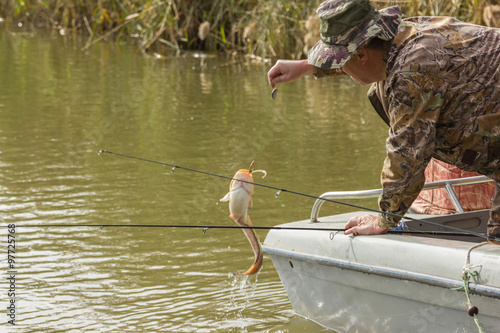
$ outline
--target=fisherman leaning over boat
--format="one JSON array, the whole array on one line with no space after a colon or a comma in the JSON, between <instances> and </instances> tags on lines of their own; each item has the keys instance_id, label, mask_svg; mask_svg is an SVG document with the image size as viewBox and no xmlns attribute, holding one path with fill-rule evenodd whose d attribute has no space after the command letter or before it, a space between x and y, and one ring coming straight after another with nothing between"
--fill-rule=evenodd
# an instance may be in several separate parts
<instances>
[{"instance_id":1,"label":"fisherman leaning over boat","mask_svg":"<svg viewBox=\"0 0 500 333\"><path fill-rule=\"evenodd\" d=\"M461 22L451 17L416 17L402 20L399 8L395 6L378 11L366 0L330 0L322 3L317 10L321 23L321 39L309 52L307 60L279 60L268 73L269 84L274 88L278 83L291 82L307 74L313 74L317 77L348 75L358 84L372 84L369 95L371 101L381 116L390 126L386 147L387 153L381 176L383 191L379 199L380 211L404 215L421 190L425 182L424 171L432 156L467 171L476 171L495 180L495 193L492 199L487 232L490 237L500 237L500 30ZM399 218L385 214L352 218L346 225L346 234L381 234L397 225Z\"/></svg>"}]
</instances>

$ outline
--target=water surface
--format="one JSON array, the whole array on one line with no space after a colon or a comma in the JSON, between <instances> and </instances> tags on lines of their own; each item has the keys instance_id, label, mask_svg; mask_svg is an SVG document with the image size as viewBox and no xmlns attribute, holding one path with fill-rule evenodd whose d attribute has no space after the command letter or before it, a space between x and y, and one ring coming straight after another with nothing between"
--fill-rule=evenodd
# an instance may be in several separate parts
<instances>
[{"instance_id":1,"label":"water surface","mask_svg":"<svg viewBox=\"0 0 500 333\"><path fill-rule=\"evenodd\" d=\"M17 240L17 332L82 332L86 331L187 332L322 332L323 328L295 314L269 256L258 276L245 279L232 277L228 272L247 269L254 259L251 249L241 230L210 230L204 234L201 229L28 227L22 225L69 224L182 224L231 225L227 204L218 202L228 190L229 181L179 169L172 173L169 167L96 153L104 149L230 176L254 160L256 169L266 169L269 175L263 179L256 175L256 182L314 195L333 190L359 190L379 187L379 174L385 153L384 144L387 129L366 100L366 87L357 86L348 79L315 79L311 77L280 87L276 101L271 99L266 76L271 64L234 64L224 57L200 59L191 55L160 58L139 54L132 46L102 42L83 52L84 40L77 36L61 36L55 33L4 30L0 30L0 173L2 225L15 224ZM285 193L276 198L273 190L256 188L251 216L255 226L270 226L308 218L313 199ZM345 213L350 208L326 203L321 214ZM7 232L3 227L0 235L6 253ZM2 289L2 307L7 307L6 291ZM258 230L259 237L264 240L267 231ZM0 324L9 329L5 315Z\"/></svg>"}]
</instances>

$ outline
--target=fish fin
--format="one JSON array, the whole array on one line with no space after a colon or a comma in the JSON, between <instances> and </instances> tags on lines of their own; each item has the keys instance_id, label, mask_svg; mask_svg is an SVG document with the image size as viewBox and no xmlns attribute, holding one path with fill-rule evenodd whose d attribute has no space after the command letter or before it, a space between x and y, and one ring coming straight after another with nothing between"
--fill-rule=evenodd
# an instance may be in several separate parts
<instances>
[{"instance_id":1,"label":"fish fin","mask_svg":"<svg viewBox=\"0 0 500 333\"><path fill-rule=\"evenodd\" d=\"M241 217L237 217L233 214L229 215L230 218L239 224L240 224L239 219L240 221Z\"/></svg>"},{"instance_id":2,"label":"fish fin","mask_svg":"<svg viewBox=\"0 0 500 333\"><path fill-rule=\"evenodd\" d=\"M229 191L224 197L220 199L221 202L225 202L230 201L230 195L231 191Z\"/></svg>"},{"instance_id":3,"label":"fish fin","mask_svg":"<svg viewBox=\"0 0 500 333\"><path fill-rule=\"evenodd\" d=\"M232 274L236 276L241 275L252 275L257 273L261 268L263 263L263 259L261 256L247 271L241 272L232 272Z\"/></svg>"}]
</instances>

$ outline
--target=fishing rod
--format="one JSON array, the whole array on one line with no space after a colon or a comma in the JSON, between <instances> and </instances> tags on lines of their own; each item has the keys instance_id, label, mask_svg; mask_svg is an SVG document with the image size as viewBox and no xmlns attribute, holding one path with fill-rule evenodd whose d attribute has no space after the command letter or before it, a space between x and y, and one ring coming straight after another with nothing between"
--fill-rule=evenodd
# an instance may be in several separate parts
<instances>
[{"instance_id":1,"label":"fishing rod","mask_svg":"<svg viewBox=\"0 0 500 333\"><path fill-rule=\"evenodd\" d=\"M285 192L314 199L338 204L375 213L383 214L399 218L413 221L448 229L460 233L466 233L478 237L488 239L495 239L494 237L490 237L485 234L462 229L447 225L441 224L434 222L397 214L361 206L332 199L322 198L318 196L286 189L264 184L238 179L236 181L252 184L255 186L277 190L275 197L278 198L281 193ZM233 177L223 175L182 166L178 165L144 158L105 150L99 150L98 155L108 154L131 159L172 167L171 173L174 173L176 169L180 169L193 172L211 176L230 180L234 180Z\"/></svg>"},{"instance_id":2,"label":"fishing rod","mask_svg":"<svg viewBox=\"0 0 500 333\"><path fill-rule=\"evenodd\" d=\"M253 226L207 225L193 225L171 224L16 224L16 227L35 228L64 228L68 227L73 228L93 228L93 227L102 229L115 227L122 228L178 228L203 229L203 235L210 229L242 229L265 230L290 230L313 231L345 232L344 228L293 227L287 226ZM475 237L475 235L464 232L431 231L407 230L389 230L388 234L426 235L439 236L460 236Z\"/></svg>"}]
</instances>

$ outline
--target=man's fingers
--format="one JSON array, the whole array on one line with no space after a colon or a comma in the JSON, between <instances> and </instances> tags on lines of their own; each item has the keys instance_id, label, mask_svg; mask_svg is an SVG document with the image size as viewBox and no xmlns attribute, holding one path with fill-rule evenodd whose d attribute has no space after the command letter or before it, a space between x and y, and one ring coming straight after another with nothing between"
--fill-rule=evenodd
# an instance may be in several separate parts
<instances>
[{"instance_id":1,"label":"man's fingers","mask_svg":"<svg viewBox=\"0 0 500 333\"><path fill-rule=\"evenodd\" d=\"M268 73L268 79L269 83L273 89L276 85L276 84L281 82L282 80L282 75L283 77L284 73L282 73L281 67L279 63L278 63L270 69Z\"/></svg>"},{"instance_id":2,"label":"man's fingers","mask_svg":"<svg viewBox=\"0 0 500 333\"><path fill-rule=\"evenodd\" d=\"M351 234L357 235L358 229L357 225L358 226L360 222L360 218L358 217L352 217L345 226L345 229L344 234L348 235Z\"/></svg>"},{"instance_id":3,"label":"man's fingers","mask_svg":"<svg viewBox=\"0 0 500 333\"><path fill-rule=\"evenodd\" d=\"M349 229L355 227L359 224L360 220L360 218L358 217L352 217L345 226L345 229Z\"/></svg>"},{"instance_id":4,"label":"man's fingers","mask_svg":"<svg viewBox=\"0 0 500 333\"><path fill-rule=\"evenodd\" d=\"M352 217L345 226L344 234L348 235L351 234L356 235L361 234L366 235L370 235L386 233L387 229L380 228L378 225L378 220L376 216L371 215L362 216Z\"/></svg>"},{"instance_id":5,"label":"man's fingers","mask_svg":"<svg viewBox=\"0 0 500 333\"><path fill-rule=\"evenodd\" d=\"M344 232L345 236L346 235L352 234L357 235L357 227L352 227L348 229L346 226L346 230Z\"/></svg>"},{"instance_id":6,"label":"man's fingers","mask_svg":"<svg viewBox=\"0 0 500 333\"><path fill-rule=\"evenodd\" d=\"M272 77L270 77L270 81L269 81L272 88L273 88L279 83L287 82L287 78L286 74L282 73L278 73L278 74Z\"/></svg>"}]
</instances>

